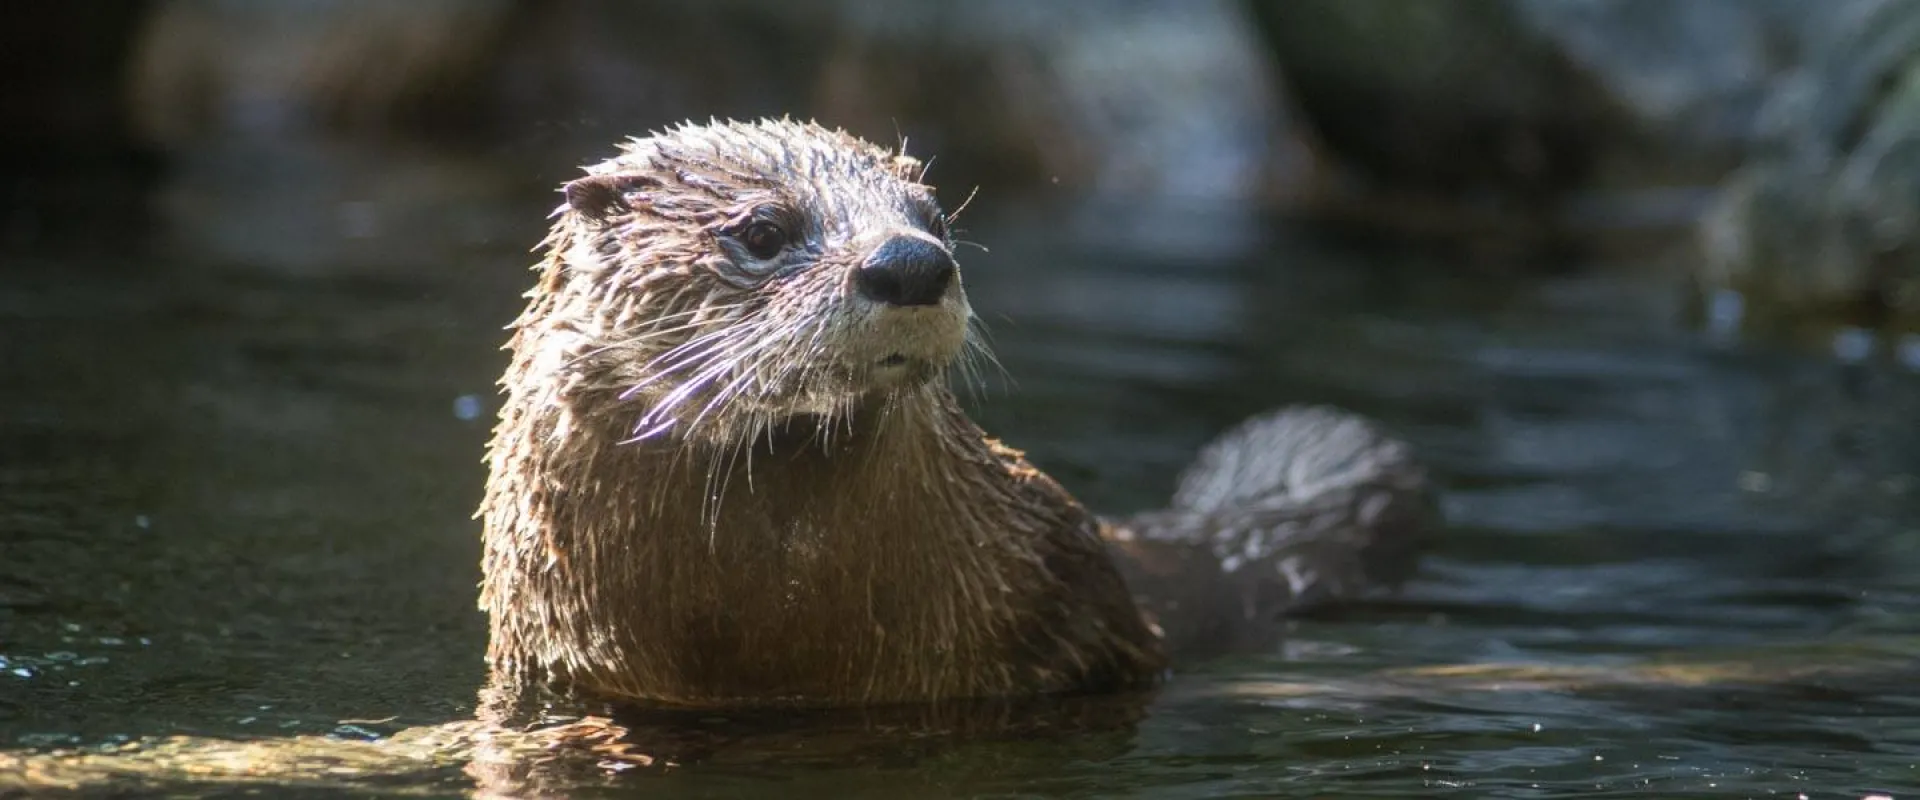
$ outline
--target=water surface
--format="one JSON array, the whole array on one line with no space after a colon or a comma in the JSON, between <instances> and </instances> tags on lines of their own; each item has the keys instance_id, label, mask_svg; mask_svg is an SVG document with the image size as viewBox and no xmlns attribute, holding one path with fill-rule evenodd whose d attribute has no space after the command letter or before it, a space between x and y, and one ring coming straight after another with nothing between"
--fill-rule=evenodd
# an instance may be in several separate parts
<instances>
[{"instance_id":1,"label":"water surface","mask_svg":"<svg viewBox=\"0 0 1920 800\"><path fill-rule=\"evenodd\" d=\"M1129 726L920 746L904 740L843 761L784 752L558 786L591 796L1386 797L1843 797L1920 790L1920 378L1890 363L1842 364L1821 349L1719 341L1688 328L1668 268L1643 262L1527 280L1415 249L1361 244L1273 222L1184 217L1165 226L1105 226L1002 198L1000 212L970 212L965 280L1010 376L977 399L978 417L1098 508L1116 513L1157 506L1190 453L1237 418L1283 402L1332 402L1375 416L1414 442L1439 474L1452 527L1403 594L1302 620L1278 651L1189 666ZM326 159L283 175L182 166L152 239L27 242L8 251L0 271L0 753L96 748L174 734L255 742L306 734L368 739L468 715L483 668L484 622L474 607L481 466L505 324L517 310L548 197L454 170L345 169ZM359 787L457 796L473 786L458 768L426 768ZM278 180L309 187L297 206L222 187ZM412 180L444 191L382 192Z\"/></svg>"}]
</instances>

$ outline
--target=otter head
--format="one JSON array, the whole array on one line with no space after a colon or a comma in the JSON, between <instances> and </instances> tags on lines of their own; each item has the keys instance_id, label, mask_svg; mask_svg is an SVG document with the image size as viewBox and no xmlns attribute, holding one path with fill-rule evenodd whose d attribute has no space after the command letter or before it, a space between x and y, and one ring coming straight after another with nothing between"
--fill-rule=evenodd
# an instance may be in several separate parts
<instances>
[{"instance_id":1,"label":"otter head","mask_svg":"<svg viewBox=\"0 0 1920 800\"><path fill-rule=\"evenodd\" d=\"M914 159L811 124L771 121L682 127L624 144L620 156L587 168L588 175L568 183L551 247L549 286L565 299L549 313L569 326L568 379L575 387L605 389L620 408L634 411L632 437L701 437L738 442L772 425L807 416L825 426L858 410L910 395L942 377L970 344L970 315L945 216Z\"/></svg>"}]
</instances>

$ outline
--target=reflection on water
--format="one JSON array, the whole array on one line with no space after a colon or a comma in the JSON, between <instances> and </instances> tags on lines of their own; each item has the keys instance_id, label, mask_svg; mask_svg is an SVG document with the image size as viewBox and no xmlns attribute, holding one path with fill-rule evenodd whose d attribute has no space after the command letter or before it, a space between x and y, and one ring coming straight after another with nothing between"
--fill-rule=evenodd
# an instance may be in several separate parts
<instances>
[{"instance_id":1,"label":"reflection on water","mask_svg":"<svg viewBox=\"0 0 1920 800\"><path fill-rule=\"evenodd\" d=\"M1190 667L1129 726L1029 731L950 748L885 737L840 760L823 730L784 731L660 777L578 775L580 792L666 791L735 796L1225 795L1546 796L1572 793L1843 796L1920 785L1920 459L1920 379L1888 359L1742 345L1682 328L1675 287L1639 268L1527 284L1255 221L1184 217L1168 232L1107 226L994 197L968 214L967 285L1014 383L990 390L978 416L1102 510L1154 507L1197 445L1242 416L1279 402L1326 401L1374 414L1413 440L1442 476L1452 530L1406 594L1300 622L1278 652ZM0 748L21 752L180 734L264 743L302 734L370 739L471 714L485 629L474 607L481 449L492 412L502 326L517 311L549 196L459 165L416 165L397 180L391 164L319 160L279 175L207 166L176 175L162 245L75 256L60 242L6 257L0 295ZM231 186L329 173L304 214ZM458 790L470 779L426 768L381 785Z\"/></svg>"}]
</instances>

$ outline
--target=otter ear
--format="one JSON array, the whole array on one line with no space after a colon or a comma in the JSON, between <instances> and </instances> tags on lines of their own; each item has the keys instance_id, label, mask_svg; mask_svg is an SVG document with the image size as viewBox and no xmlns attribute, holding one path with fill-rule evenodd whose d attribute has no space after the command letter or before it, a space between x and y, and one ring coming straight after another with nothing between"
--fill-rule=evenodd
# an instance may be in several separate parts
<instances>
[{"instance_id":1,"label":"otter ear","mask_svg":"<svg viewBox=\"0 0 1920 800\"><path fill-rule=\"evenodd\" d=\"M590 219L599 221L611 216L633 210L639 190L655 185L656 181L641 175L604 174L588 176L566 183L563 188L567 204L577 212Z\"/></svg>"}]
</instances>

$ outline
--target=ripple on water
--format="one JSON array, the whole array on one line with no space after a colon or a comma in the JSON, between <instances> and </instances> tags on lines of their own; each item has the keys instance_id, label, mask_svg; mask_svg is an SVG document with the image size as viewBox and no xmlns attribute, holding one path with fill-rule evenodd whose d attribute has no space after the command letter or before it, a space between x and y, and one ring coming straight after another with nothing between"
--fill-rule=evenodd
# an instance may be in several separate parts
<instances>
[{"instance_id":1,"label":"ripple on water","mask_svg":"<svg viewBox=\"0 0 1920 800\"><path fill-rule=\"evenodd\" d=\"M1014 381L980 401L980 418L1102 509L1154 506L1193 447L1241 416L1278 402L1335 402L1378 417L1410 436L1437 468L1455 527L1405 594L1298 621L1291 643L1276 653L1188 667L1131 727L944 745L893 735L860 760L798 761L824 738L719 751L718 765L610 787L594 775L555 779L580 792L676 790L725 796L1258 796L1844 796L1919 784L1920 492L1887 490L1914 475L1920 377L1865 362L1841 369L1829 355L1712 343L1651 310L1570 300L1605 282L1489 281L1406 255L1329 245L1308 235L1273 234L1257 257L1210 256L1206 263L1078 250L1035 221L974 222L994 253L968 256L968 288ZM0 364L0 519L8 528L0 581L0 749L118 746L128 738L191 735L195 765L237 748L316 747L367 775L393 768L392 786L444 787L469 780L324 749L470 714L485 633L473 608L479 463L502 334L526 281L525 254L453 252L431 262L291 272L147 256L130 265L19 261L0 275L0 342L33 341Z\"/></svg>"}]
</instances>

